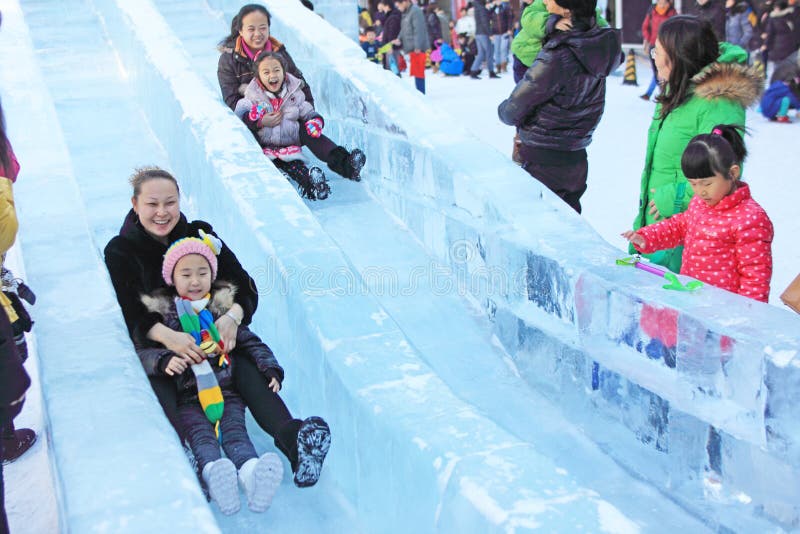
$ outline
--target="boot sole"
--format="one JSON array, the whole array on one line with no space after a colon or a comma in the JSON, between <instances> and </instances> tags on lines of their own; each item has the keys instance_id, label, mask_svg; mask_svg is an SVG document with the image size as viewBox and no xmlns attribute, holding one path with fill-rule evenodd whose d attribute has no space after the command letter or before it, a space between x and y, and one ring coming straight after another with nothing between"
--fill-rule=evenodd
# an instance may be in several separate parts
<instances>
[{"instance_id":1,"label":"boot sole","mask_svg":"<svg viewBox=\"0 0 800 534\"><path fill-rule=\"evenodd\" d=\"M225 515L231 515L239 511L241 505L240 503L238 481L238 473L235 466L230 460L223 459L215 462L208 474L207 484L210 496L217 504L221 512Z\"/></svg>"},{"instance_id":2,"label":"boot sole","mask_svg":"<svg viewBox=\"0 0 800 534\"><path fill-rule=\"evenodd\" d=\"M261 513L266 511L271 505L273 499L283 479L283 465L281 460L276 453L265 453L258 461L253 472L253 491L251 497L248 501L248 507L252 512Z\"/></svg>"},{"instance_id":3,"label":"boot sole","mask_svg":"<svg viewBox=\"0 0 800 534\"><path fill-rule=\"evenodd\" d=\"M331 437L329 427L325 421L318 417L310 417L304 420L297 436L298 454L298 460L297 469L294 476L294 482L299 487L308 487L316 484L320 476L323 463L329 449Z\"/></svg>"}]
</instances>

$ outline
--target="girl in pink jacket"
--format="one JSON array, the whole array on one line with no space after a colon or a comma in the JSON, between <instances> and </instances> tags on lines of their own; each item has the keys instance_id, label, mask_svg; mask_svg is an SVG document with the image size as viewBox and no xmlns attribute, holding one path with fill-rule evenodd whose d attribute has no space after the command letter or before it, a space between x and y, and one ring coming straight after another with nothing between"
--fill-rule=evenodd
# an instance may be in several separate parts
<instances>
[{"instance_id":1,"label":"girl in pink jacket","mask_svg":"<svg viewBox=\"0 0 800 534\"><path fill-rule=\"evenodd\" d=\"M768 302L772 269L771 243L773 238L773 225L763 208L751 198L749 186L740 181L742 166L746 153L741 127L732 125L719 125L714 127L711 134L702 134L693 138L682 155L681 167L694 193L687 210L660 222L621 234L643 253L684 245L681 273L732 292L764 302Z\"/></svg>"}]
</instances>

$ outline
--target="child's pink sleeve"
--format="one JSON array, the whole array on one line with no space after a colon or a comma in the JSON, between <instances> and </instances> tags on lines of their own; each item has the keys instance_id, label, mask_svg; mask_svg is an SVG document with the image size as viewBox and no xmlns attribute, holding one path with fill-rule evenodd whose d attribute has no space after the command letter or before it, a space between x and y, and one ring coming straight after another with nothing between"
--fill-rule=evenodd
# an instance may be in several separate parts
<instances>
[{"instance_id":1,"label":"child's pink sleeve","mask_svg":"<svg viewBox=\"0 0 800 534\"><path fill-rule=\"evenodd\" d=\"M736 267L740 280L739 294L764 302L768 301L770 289L770 282L772 274L772 265L771 244L774 232L772 223L765 212L757 205L752 210L748 210L745 216L745 223L737 229L735 247Z\"/></svg>"},{"instance_id":2,"label":"child's pink sleeve","mask_svg":"<svg viewBox=\"0 0 800 534\"><path fill-rule=\"evenodd\" d=\"M639 229L637 233L645 239L645 246L641 248L636 247L639 252L646 253L650 253L660 250L674 248L682 244L685 234L687 212L683 212L674 215L662 221Z\"/></svg>"}]
</instances>

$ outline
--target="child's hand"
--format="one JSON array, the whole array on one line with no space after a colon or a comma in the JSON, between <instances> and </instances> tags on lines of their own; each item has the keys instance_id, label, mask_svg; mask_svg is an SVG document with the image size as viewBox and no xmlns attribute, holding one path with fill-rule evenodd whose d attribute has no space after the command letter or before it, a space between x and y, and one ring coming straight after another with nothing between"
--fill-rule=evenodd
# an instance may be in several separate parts
<instances>
[{"instance_id":1,"label":"child's hand","mask_svg":"<svg viewBox=\"0 0 800 534\"><path fill-rule=\"evenodd\" d=\"M646 244L645 239L641 235L634 231L627 231L620 234L636 247L639 248L644 248Z\"/></svg>"},{"instance_id":2,"label":"child's hand","mask_svg":"<svg viewBox=\"0 0 800 534\"><path fill-rule=\"evenodd\" d=\"M270 381L268 386L274 393L278 393L279 392L281 388L281 384L280 383L276 378L272 377Z\"/></svg>"},{"instance_id":3,"label":"child's hand","mask_svg":"<svg viewBox=\"0 0 800 534\"><path fill-rule=\"evenodd\" d=\"M568 31L572 29L572 23L571 19L565 18L562 17L555 25L555 29L562 31Z\"/></svg>"},{"instance_id":4,"label":"child's hand","mask_svg":"<svg viewBox=\"0 0 800 534\"><path fill-rule=\"evenodd\" d=\"M321 136L324 123L323 123L322 119L317 117L306 121L305 126L307 132L310 136L314 138L318 138Z\"/></svg>"},{"instance_id":5,"label":"child's hand","mask_svg":"<svg viewBox=\"0 0 800 534\"><path fill-rule=\"evenodd\" d=\"M179 356L173 356L169 360L165 369L166 375L172 376L181 374L188 368L190 364L183 358Z\"/></svg>"}]
</instances>

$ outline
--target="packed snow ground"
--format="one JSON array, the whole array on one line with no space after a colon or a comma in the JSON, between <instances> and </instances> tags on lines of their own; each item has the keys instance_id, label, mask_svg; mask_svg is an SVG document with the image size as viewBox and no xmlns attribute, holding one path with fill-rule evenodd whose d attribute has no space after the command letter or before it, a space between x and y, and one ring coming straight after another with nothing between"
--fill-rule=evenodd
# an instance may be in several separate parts
<instances>
[{"instance_id":1,"label":"packed snow ground","mask_svg":"<svg viewBox=\"0 0 800 534\"><path fill-rule=\"evenodd\" d=\"M605 113L589 148L589 173L588 190L582 199L583 216L605 240L625 251L628 244L619 234L630 228L637 211L641 173L644 161L648 127L656 104L639 99L651 77L650 63L639 57L637 69L639 86L622 85L621 68L608 81ZM800 249L797 245L797 237L800 233L800 220L796 214L796 199L800 197L800 151L796 150L800 121L790 124L772 123L752 108L747 115L748 138L747 145L750 154L745 165L744 178L750 185L754 199L764 207L773 222L775 233L772 251L774 266L770 298L771 305L782 306L779 295L800 271ZM510 156L514 128L501 123L497 116L497 105L509 95L514 86L511 72L502 75L501 79L488 79L485 70L480 81L465 77L447 77L429 72L426 81L426 97L453 116L453 127L466 129L492 147ZM406 77L406 82L413 85L413 79Z\"/></svg>"}]
</instances>

